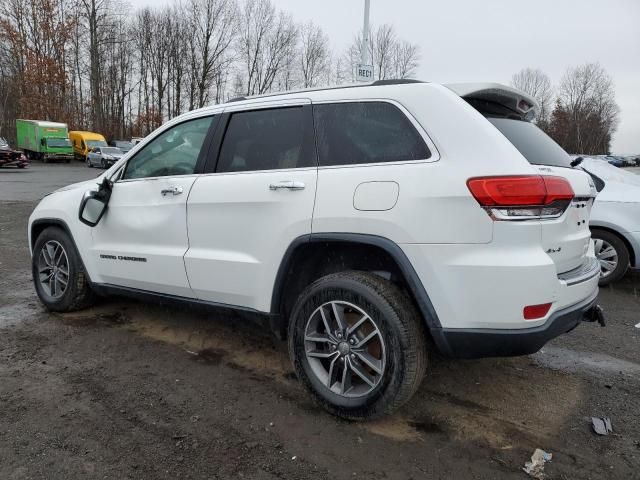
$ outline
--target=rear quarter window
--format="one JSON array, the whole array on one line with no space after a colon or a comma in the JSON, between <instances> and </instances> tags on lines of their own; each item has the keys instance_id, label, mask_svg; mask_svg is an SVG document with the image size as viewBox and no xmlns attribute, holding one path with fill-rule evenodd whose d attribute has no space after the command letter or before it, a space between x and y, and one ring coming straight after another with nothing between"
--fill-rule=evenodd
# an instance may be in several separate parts
<instances>
[{"instance_id":1,"label":"rear quarter window","mask_svg":"<svg viewBox=\"0 0 640 480\"><path fill-rule=\"evenodd\" d=\"M561 167L565 167L570 168L571 157L552 139L545 133L535 125L529 122L521 120L501 118L493 118L489 117L488 119L519 151L532 165L539 165Z\"/></svg>"},{"instance_id":2,"label":"rear quarter window","mask_svg":"<svg viewBox=\"0 0 640 480\"><path fill-rule=\"evenodd\" d=\"M423 139L403 112L394 105L386 102L346 102L340 103L314 105L314 120L317 138L317 146L320 166L329 166L406 161L428 159L431 154Z\"/></svg>"}]
</instances>

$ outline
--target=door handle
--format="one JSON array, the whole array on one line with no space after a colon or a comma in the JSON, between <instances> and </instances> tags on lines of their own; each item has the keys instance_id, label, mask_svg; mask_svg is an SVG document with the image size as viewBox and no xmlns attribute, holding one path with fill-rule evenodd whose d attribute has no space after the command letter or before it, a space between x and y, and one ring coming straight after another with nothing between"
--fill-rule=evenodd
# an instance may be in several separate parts
<instances>
[{"instance_id":1,"label":"door handle","mask_svg":"<svg viewBox=\"0 0 640 480\"><path fill-rule=\"evenodd\" d=\"M268 188L273 191L276 191L280 189L297 190L302 190L305 188L305 184L302 182L289 180L291 181L283 181L275 183L271 183Z\"/></svg>"},{"instance_id":2,"label":"door handle","mask_svg":"<svg viewBox=\"0 0 640 480\"><path fill-rule=\"evenodd\" d=\"M170 194L174 196L179 195L183 193L183 188L180 186L174 186L166 189L162 189L161 192L162 196L166 196Z\"/></svg>"}]
</instances>

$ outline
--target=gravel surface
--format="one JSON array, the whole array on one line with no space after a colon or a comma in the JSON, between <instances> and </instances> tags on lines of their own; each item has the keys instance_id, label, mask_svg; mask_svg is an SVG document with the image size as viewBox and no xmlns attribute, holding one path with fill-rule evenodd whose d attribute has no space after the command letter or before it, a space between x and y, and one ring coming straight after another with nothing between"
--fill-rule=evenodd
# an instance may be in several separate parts
<instances>
[{"instance_id":1,"label":"gravel surface","mask_svg":"<svg viewBox=\"0 0 640 480\"><path fill-rule=\"evenodd\" d=\"M229 312L154 305L119 299L106 299L90 310L60 315L46 313L32 290L26 234L28 216L42 195L64 184L91 178L98 173L79 164L35 165L28 171L0 170L0 479L168 478L244 479L425 479L526 479L521 469L537 447L554 454L545 469L551 479L640 479L640 329L634 327L640 320L640 275L632 273L615 286L600 292L609 323L606 329L589 323L554 341L537 354L528 357L458 361L434 357L418 395L396 415L374 423L350 423L330 417L310 401L296 381L284 345L273 339L262 325ZM591 416L611 418L614 434L602 438L591 432Z\"/></svg>"}]
</instances>

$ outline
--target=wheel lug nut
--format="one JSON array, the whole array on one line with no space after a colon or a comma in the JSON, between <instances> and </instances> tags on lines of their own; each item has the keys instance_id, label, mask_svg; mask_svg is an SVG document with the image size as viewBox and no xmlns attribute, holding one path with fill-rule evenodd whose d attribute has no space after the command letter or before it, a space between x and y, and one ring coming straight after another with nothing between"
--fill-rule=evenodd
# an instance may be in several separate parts
<instances>
[{"instance_id":1,"label":"wheel lug nut","mask_svg":"<svg viewBox=\"0 0 640 480\"><path fill-rule=\"evenodd\" d=\"M355 359L356 357L356 355L352 353L351 356L352 359Z\"/></svg>"},{"instance_id":2,"label":"wheel lug nut","mask_svg":"<svg viewBox=\"0 0 640 480\"><path fill-rule=\"evenodd\" d=\"M342 334L340 333L338 333L337 336L340 340L342 338Z\"/></svg>"},{"instance_id":3,"label":"wheel lug nut","mask_svg":"<svg viewBox=\"0 0 640 480\"><path fill-rule=\"evenodd\" d=\"M355 342L356 341L352 338L349 339L349 344L353 345Z\"/></svg>"}]
</instances>

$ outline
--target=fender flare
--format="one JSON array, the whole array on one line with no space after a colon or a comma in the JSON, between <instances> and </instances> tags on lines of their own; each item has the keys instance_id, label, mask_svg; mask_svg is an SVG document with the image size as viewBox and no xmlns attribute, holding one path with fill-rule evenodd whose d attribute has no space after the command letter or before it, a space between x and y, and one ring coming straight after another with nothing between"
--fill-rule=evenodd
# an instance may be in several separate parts
<instances>
[{"instance_id":1,"label":"fender flare","mask_svg":"<svg viewBox=\"0 0 640 480\"><path fill-rule=\"evenodd\" d=\"M90 284L92 284L91 279L87 270L81 253L75 241L75 239L70 229L64 220L57 218L45 218L47 217L34 220L29 227L30 249L32 252L36 239L33 233L35 227L44 224L46 229L49 226L56 226L61 228L69 237L80 259L84 272L88 279Z\"/></svg>"},{"instance_id":2,"label":"fender flare","mask_svg":"<svg viewBox=\"0 0 640 480\"><path fill-rule=\"evenodd\" d=\"M271 308L272 314L278 314L283 294L285 278L287 273L290 269L296 249L305 244L316 242L346 242L364 244L380 248L390 255L398 266L420 311L428 329L435 340L439 336L439 332L442 328L438 315L422 282L403 250L394 242L384 237L367 234L345 233L316 233L301 236L293 240L285 252L280 264L276 277L272 293Z\"/></svg>"}]
</instances>

